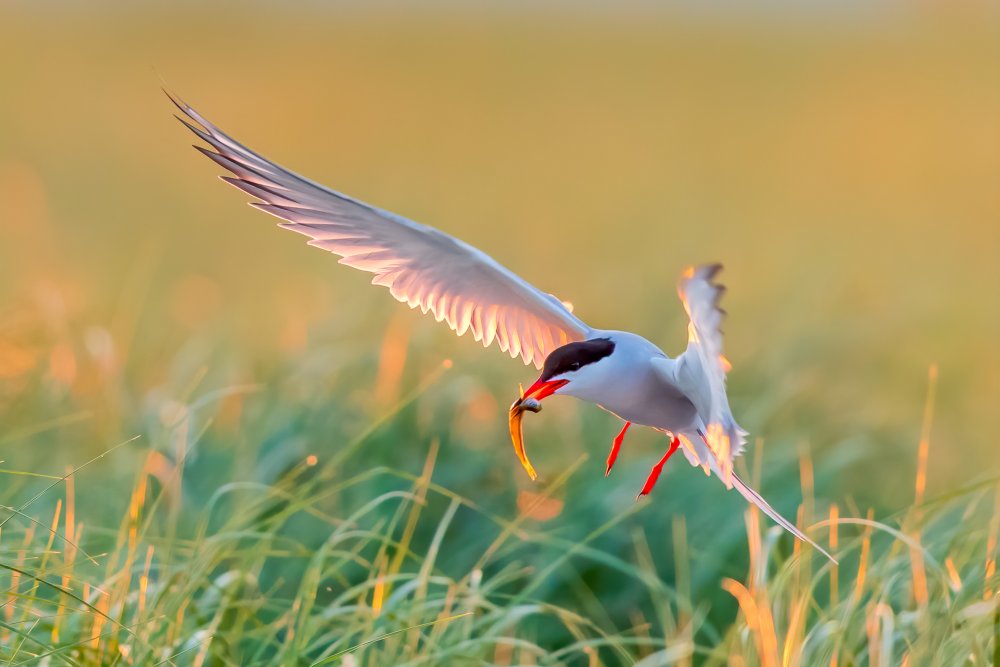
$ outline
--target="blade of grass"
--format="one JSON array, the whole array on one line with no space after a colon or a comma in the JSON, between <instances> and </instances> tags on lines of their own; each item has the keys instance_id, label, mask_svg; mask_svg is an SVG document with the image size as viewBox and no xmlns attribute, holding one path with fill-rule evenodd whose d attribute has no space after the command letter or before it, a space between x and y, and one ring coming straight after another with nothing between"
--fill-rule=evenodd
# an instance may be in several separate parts
<instances>
[{"instance_id":1,"label":"blade of grass","mask_svg":"<svg viewBox=\"0 0 1000 667\"><path fill-rule=\"evenodd\" d=\"M22 512L33 503L41 497L48 491L74 474L105 457L118 449L127 445L141 437L140 435L136 435L114 446L98 455L81 465L71 470L57 479L19 507L17 511ZM11 518L16 515L12 514L0 522L0 528L7 524Z\"/></svg>"},{"instance_id":2,"label":"blade of grass","mask_svg":"<svg viewBox=\"0 0 1000 667\"><path fill-rule=\"evenodd\" d=\"M473 614L473 612L469 611L455 615L404 628L384 634L341 651L321 660L311 663L310 667L317 667L320 665L328 664L345 655L399 634L443 623L448 623Z\"/></svg>"}]
</instances>

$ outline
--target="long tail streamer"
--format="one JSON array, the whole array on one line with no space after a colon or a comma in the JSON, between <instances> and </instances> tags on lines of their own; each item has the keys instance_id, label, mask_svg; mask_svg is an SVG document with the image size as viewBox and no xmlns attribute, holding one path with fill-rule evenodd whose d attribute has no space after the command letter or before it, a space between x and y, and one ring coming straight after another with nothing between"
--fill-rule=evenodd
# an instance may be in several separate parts
<instances>
[{"instance_id":1,"label":"long tail streamer","mask_svg":"<svg viewBox=\"0 0 1000 667\"><path fill-rule=\"evenodd\" d=\"M782 516L768 504L764 498L737 476L734 472L732 476L733 485L746 500L756 506L778 524L799 539L809 544L835 564L839 562L815 542L800 531L797 527Z\"/></svg>"}]
</instances>

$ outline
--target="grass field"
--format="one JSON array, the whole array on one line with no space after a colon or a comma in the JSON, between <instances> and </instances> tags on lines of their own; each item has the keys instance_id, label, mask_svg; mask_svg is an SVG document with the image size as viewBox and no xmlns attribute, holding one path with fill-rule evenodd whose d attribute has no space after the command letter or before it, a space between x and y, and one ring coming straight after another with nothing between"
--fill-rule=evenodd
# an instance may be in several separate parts
<instances>
[{"instance_id":1,"label":"grass field","mask_svg":"<svg viewBox=\"0 0 1000 667\"><path fill-rule=\"evenodd\" d=\"M1000 665L998 399L1000 320L1000 23L975 9L720 16L692 11L529 9L324 9L317 5L139 6L11 3L0 8L0 660L12 665ZM768 499L841 559L834 567L683 461L673 460L648 501L633 498L665 445L655 434L630 431L616 472L604 480L603 458L619 424L597 409L562 398L524 421L541 483L528 481L509 447L504 409L533 371L425 320L243 204L245 197L215 180L218 169L191 149L159 87L163 82L224 128L266 155L333 187L456 234L563 299L594 326L633 329L675 352L684 346L685 324L673 283L685 264L724 262L731 402L756 443L739 464Z\"/></svg>"}]
</instances>

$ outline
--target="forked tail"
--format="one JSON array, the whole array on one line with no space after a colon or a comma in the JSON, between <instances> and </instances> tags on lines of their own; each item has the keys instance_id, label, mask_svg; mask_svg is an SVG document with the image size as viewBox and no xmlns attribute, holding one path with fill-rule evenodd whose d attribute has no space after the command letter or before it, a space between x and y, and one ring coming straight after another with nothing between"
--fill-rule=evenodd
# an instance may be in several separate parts
<instances>
[{"instance_id":1,"label":"forked tail","mask_svg":"<svg viewBox=\"0 0 1000 667\"><path fill-rule=\"evenodd\" d=\"M763 497L733 473L732 478L733 485L746 500L756 506L778 524L799 539L809 544L824 555L833 563L838 564L837 560L815 542L805 535L793 524L787 520L771 507Z\"/></svg>"}]
</instances>

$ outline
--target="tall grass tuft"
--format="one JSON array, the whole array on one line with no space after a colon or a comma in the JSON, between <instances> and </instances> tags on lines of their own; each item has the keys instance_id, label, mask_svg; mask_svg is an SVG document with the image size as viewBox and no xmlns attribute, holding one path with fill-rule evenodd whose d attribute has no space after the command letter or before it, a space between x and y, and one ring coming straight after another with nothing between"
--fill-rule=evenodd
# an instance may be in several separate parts
<instances>
[{"instance_id":1,"label":"tall grass tuft","mask_svg":"<svg viewBox=\"0 0 1000 667\"><path fill-rule=\"evenodd\" d=\"M840 557L836 566L787 539L752 508L745 511L747 568L737 577L717 571L690 547L688 522L700 520L696 511L667 520L672 568L664 569L650 544L664 538L628 520L647 506L625 503L572 540L551 527L567 503L567 485L586 475L585 456L535 491L521 491L514 515L501 514L435 481L442 450L438 440L429 440L418 473L380 465L350 473L379 435L440 379L437 371L327 458L309 454L287 464L270 482L233 476L192 505L186 462L219 416L198 411L234 391L189 396L186 403L166 401L165 431L153 436L171 445L170 455L132 438L69 473L3 471L4 477L24 483L5 486L6 515L0 534L0 658L12 665L436 665L449 664L634 665L857 665L990 664L995 660L1000 578L995 572L1000 484L985 482L925 500L926 463L918 466L915 503L897 515L875 519L871 511L855 513L833 503L822 510L812 496L810 459L804 455L799 521ZM137 464L121 518L86 512L76 499L89 471L130 456ZM611 572L630 599L607 598L586 572ZM621 552L601 547L601 538L626 531L629 547ZM721 598L736 602L724 624L716 622L709 609ZM920 452L926 462L931 397ZM695 579L715 580L716 596ZM752 474L760 483L760 457Z\"/></svg>"}]
</instances>

